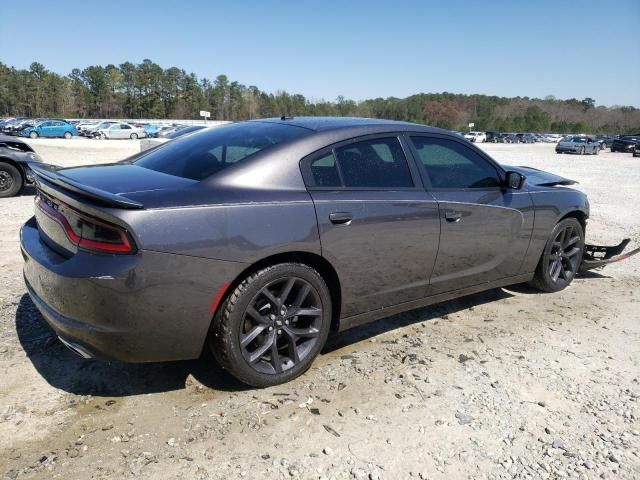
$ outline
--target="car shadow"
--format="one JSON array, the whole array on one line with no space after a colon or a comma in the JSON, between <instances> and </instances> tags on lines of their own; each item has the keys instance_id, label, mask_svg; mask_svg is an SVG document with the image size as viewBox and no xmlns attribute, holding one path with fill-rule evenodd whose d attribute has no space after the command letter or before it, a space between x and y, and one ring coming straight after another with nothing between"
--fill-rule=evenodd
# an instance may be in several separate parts
<instances>
[{"instance_id":1,"label":"car shadow","mask_svg":"<svg viewBox=\"0 0 640 480\"><path fill-rule=\"evenodd\" d=\"M334 351L384 333L416 323L436 320L444 316L484 304L507 298L514 297L508 291L501 288L496 288L456 299L412 310L380 319L374 322L331 335L322 353L328 354Z\"/></svg>"},{"instance_id":2,"label":"car shadow","mask_svg":"<svg viewBox=\"0 0 640 480\"><path fill-rule=\"evenodd\" d=\"M20 197L23 196L33 196L36 194L36 190L35 186L31 185L25 185L16 196Z\"/></svg>"},{"instance_id":3,"label":"car shadow","mask_svg":"<svg viewBox=\"0 0 640 480\"><path fill-rule=\"evenodd\" d=\"M208 388L224 391L240 391L250 388L236 380L219 367L210 353L206 352L201 359L191 361L133 364L83 359L72 352L59 341L55 333L41 315L27 294L21 297L17 307L15 319L18 339L31 362L40 375L52 386L67 392L82 395L117 397L178 390L187 388L190 376Z\"/></svg>"}]
</instances>

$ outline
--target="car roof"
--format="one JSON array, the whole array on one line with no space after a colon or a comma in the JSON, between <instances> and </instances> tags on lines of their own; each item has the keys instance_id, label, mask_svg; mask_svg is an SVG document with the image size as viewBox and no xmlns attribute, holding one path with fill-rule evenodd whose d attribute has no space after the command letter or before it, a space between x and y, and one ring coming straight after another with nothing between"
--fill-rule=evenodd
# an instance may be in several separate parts
<instances>
[{"instance_id":1,"label":"car roof","mask_svg":"<svg viewBox=\"0 0 640 480\"><path fill-rule=\"evenodd\" d=\"M343 129L353 129L361 126L365 130L369 127L386 127L390 130L406 130L432 132L434 133L445 132L450 133L449 131L408 122L380 119L357 117L312 117L298 116L292 117L285 116L254 120L251 122L266 122L292 125L314 131L321 132Z\"/></svg>"}]
</instances>

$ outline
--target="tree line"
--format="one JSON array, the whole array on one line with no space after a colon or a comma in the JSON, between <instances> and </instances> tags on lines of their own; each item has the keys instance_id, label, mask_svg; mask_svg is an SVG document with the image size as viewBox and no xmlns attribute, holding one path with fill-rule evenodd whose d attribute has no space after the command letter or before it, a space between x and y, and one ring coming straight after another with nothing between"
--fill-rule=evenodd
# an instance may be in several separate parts
<instances>
[{"instance_id":1,"label":"tree line","mask_svg":"<svg viewBox=\"0 0 640 480\"><path fill-rule=\"evenodd\" d=\"M119 65L90 66L81 70L76 68L66 75L61 75L34 61L28 69L16 69L0 62L0 116L84 118L145 118L198 119L200 110L210 110L212 119L233 121L260 117L308 115L358 116L408 121L456 130L467 130L470 122L476 130L511 132L605 133L637 133L640 129L640 109L631 106L597 107L593 98L560 100L550 95L542 99L525 97L508 98L495 96L442 93L422 93L403 98L376 98L357 102L340 96L333 101L312 101L303 95L279 91L270 94L254 86L246 86L223 75L210 80L176 67L164 68L146 58L141 64L126 62Z\"/></svg>"}]
</instances>

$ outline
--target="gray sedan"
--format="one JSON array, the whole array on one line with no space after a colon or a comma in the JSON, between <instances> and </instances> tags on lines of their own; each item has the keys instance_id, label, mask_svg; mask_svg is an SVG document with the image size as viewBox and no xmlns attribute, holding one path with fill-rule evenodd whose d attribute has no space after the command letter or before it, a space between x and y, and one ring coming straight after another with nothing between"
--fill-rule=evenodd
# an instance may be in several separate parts
<instances>
[{"instance_id":1,"label":"gray sedan","mask_svg":"<svg viewBox=\"0 0 640 480\"><path fill-rule=\"evenodd\" d=\"M555 150L557 154L568 153L573 153L583 155L587 154L598 155L600 148L600 143L597 141L585 136L574 136L570 137L565 137L556 145Z\"/></svg>"},{"instance_id":2,"label":"gray sedan","mask_svg":"<svg viewBox=\"0 0 640 480\"><path fill-rule=\"evenodd\" d=\"M21 229L24 275L31 299L65 344L83 357L142 362L199 358L207 345L222 366L241 381L254 386L267 386L289 381L308 369L332 330L343 330L400 312L492 288L526 282L547 293L567 288L580 268L603 266L627 245L614 250L585 246L585 228L590 206L584 194L568 187L573 181L531 168L501 166L479 148L448 131L407 123L369 119L284 117L237 123L193 133L116 164L70 168L33 166L37 181L36 213Z\"/></svg>"}]
</instances>

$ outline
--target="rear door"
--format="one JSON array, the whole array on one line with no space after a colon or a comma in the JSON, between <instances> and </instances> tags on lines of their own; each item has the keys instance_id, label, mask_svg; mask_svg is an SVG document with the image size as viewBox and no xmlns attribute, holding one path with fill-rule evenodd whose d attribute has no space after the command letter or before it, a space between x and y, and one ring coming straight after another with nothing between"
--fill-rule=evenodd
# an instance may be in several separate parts
<instances>
[{"instance_id":1,"label":"rear door","mask_svg":"<svg viewBox=\"0 0 640 480\"><path fill-rule=\"evenodd\" d=\"M438 205L432 196L424 190L415 164L408 159L406 142L396 135L382 135L351 140L320 151L304 159L302 163L304 177L315 206L320 233L323 256L333 264L342 282L342 316L346 317L421 298L427 293L429 280L437 254L440 230Z\"/></svg>"},{"instance_id":2,"label":"rear door","mask_svg":"<svg viewBox=\"0 0 640 480\"><path fill-rule=\"evenodd\" d=\"M441 293L460 289L512 276L519 274L533 228L534 213L530 194L525 190L514 190L503 188L502 169L478 149L448 136L429 135L425 136L410 136L414 155L432 194L439 204L441 226L440 247L431 279L430 294Z\"/></svg>"}]
</instances>

